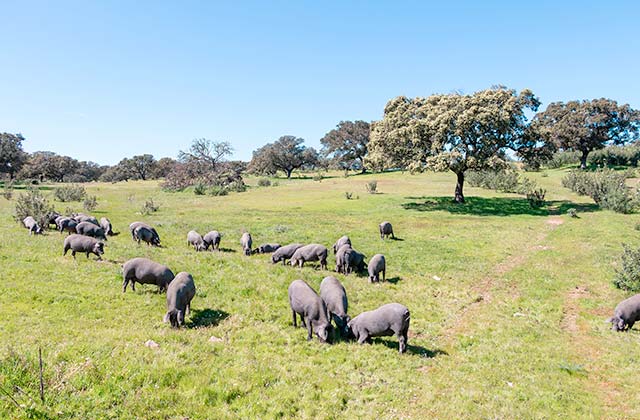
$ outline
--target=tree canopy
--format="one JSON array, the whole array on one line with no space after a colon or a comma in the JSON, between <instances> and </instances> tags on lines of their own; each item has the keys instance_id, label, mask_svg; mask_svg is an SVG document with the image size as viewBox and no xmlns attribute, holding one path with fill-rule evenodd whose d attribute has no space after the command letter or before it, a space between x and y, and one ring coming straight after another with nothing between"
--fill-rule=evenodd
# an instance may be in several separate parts
<instances>
[{"instance_id":1,"label":"tree canopy","mask_svg":"<svg viewBox=\"0 0 640 420\"><path fill-rule=\"evenodd\" d=\"M535 140L545 144L553 150L562 150L577 151L581 153L581 168L586 168L587 157L591 151L603 148L609 144L621 145L631 141L637 140L640 126L640 112L633 109L627 104L619 106L616 101L604 98L590 100L562 102L556 102L549 104L545 111L537 113L531 122L531 132Z\"/></svg>"},{"instance_id":2,"label":"tree canopy","mask_svg":"<svg viewBox=\"0 0 640 420\"><path fill-rule=\"evenodd\" d=\"M333 165L345 170L359 170L364 173L366 170L364 163L364 159L367 154L367 149L370 133L370 124L364 121L359 120L357 121L341 121L336 128L328 132L320 141L323 146L322 153L326 158L330 159Z\"/></svg>"},{"instance_id":3,"label":"tree canopy","mask_svg":"<svg viewBox=\"0 0 640 420\"><path fill-rule=\"evenodd\" d=\"M28 154L23 150L22 142L26 139L20 134L13 134L4 132L0 134L0 173L7 173L12 180L14 176L26 162Z\"/></svg>"},{"instance_id":4,"label":"tree canopy","mask_svg":"<svg viewBox=\"0 0 640 420\"><path fill-rule=\"evenodd\" d=\"M248 168L253 173L274 175L280 169L290 178L292 171L298 169L309 166L315 166L318 161L318 152L313 148L304 146L304 139L288 135L279 138L276 142L267 144L253 152L253 156Z\"/></svg>"},{"instance_id":5,"label":"tree canopy","mask_svg":"<svg viewBox=\"0 0 640 420\"><path fill-rule=\"evenodd\" d=\"M521 147L527 125L526 110L536 111L540 103L530 90L524 90L518 94L514 90L498 86L468 95L456 94L438 94L423 98L419 97L412 99L401 96L393 99L386 105L383 119L373 124L367 162L377 169L400 167L413 171L432 170L450 170L457 175L455 202L464 203L463 187L465 170L498 169L506 164L506 151L510 149L516 151Z\"/></svg>"}]
</instances>

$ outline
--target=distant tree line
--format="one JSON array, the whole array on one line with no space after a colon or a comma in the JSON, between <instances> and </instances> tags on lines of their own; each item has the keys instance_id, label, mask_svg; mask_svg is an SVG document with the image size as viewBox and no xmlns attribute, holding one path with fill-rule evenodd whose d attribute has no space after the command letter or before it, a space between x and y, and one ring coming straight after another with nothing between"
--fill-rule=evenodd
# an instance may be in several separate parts
<instances>
[{"instance_id":1,"label":"distant tree line","mask_svg":"<svg viewBox=\"0 0 640 420\"><path fill-rule=\"evenodd\" d=\"M396 169L415 171L451 171L456 175L455 202L464 202L464 184L466 171L500 170L513 155L534 169L554 160L562 152L578 155L581 168L586 168L590 154L611 145L619 146L635 142L639 138L640 112L607 98L550 103L544 111L538 112L540 101L528 88L519 93L500 85L470 94L451 93L411 98L400 96L392 99L385 105L383 118L379 121L342 121L320 139L321 151L305 146L304 139L291 135L285 135L255 150L250 163L226 161L232 152L230 143L195 139L189 150L180 152L177 160L170 158L155 159L152 155L146 154L125 158L114 166L101 166L92 162L80 162L72 158L45 151L28 154L21 149L24 138L21 134L0 133L0 172L10 177L66 182L142 180L164 178L164 188L176 190L196 185L243 187L242 172L273 176L280 172L289 178L294 171L308 171L328 168L360 172ZM537 112L532 119L527 118L530 112Z\"/></svg>"}]
</instances>

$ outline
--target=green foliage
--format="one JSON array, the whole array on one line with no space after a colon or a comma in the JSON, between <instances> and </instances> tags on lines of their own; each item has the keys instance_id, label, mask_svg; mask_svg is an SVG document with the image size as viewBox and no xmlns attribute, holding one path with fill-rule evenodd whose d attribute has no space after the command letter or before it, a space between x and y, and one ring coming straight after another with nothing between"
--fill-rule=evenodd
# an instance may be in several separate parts
<instances>
[{"instance_id":1,"label":"green foliage","mask_svg":"<svg viewBox=\"0 0 640 420\"><path fill-rule=\"evenodd\" d=\"M374 180L370 181L365 184L366 188L366 191L371 194L375 194L378 192L377 187L377 180Z\"/></svg>"},{"instance_id":2,"label":"green foliage","mask_svg":"<svg viewBox=\"0 0 640 420\"><path fill-rule=\"evenodd\" d=\"M352 192L345 192L345 198L348 200L357 199L360 197L356 196L354 198L354 193Z\"/></svg>"},{"instance_id":3,"label":"green foliage","mask_svg":"<svg viewBox=\"0 0 640 420\"><path fill-rule=\"evenodd\" d=\"M542 188L539 188L530 190L526 193L526 197L529 204L532 208L536 209L542 207L545 203L546 190Z\"/></svg>"},{"instance_id":4,"label":"green foliage","mask_svg":"<svg viewBox=\"0 0 640 420\"><path fill-rule=\"evenodd\" d=\"M56 199L62 202L78 201L82 201L86 196L86 191L84 187L80 185L75 184L73 185L59 187L55 189L54 195Z\"/></svg>"},{"instance_id":5,"label":"green foliage","mask_svg":"<svg viewBox=\"0 0 640 420\"><path fill-rule=\"evenodd\" d=\"M11 200L13 196L13 181L3 182L3 190L2 194L5 199L7 200Z\"/></svg>"},{"instance_id":6,"label":"green foliage","mask_svg":"<svg viewBox=\"0 0 640 420\"><path fill-rule=\"evenodd\" d=\"M516 172L511 170L493 171L486 170L482 171L470 171L465 175L465 179L472 187L480 187L500 191L502 192L515 193L519 191L520 181L520 175Z\"/></svg>"},{"instance_id":7,"label":"green foliage","mask_svg":"<svg viewBox=\"0 0 640 420\"><path fill-rule=\"evenodd\" d=\"M361 120L359 121L341 121L336 128L328 132L320 141L322 145L322 154L329 159L333 167L344 170L346 176L349 170L356 170L365 171L364 160L367 153L367 149L370 133L370 124Z\"/></svg>"},{"instance_id":8,"label":"green foliage","mask_svg":"<svg viewBox=\"0 0 640 420\"><path fill-rule=\"evenodd\" d=\"M324 178L324 176L319 172L313 176L313 180L319 182L321 182Z\"/></svg>"},{"instance_id":9,"label":"green foliage","mask_svg":"<svg viewBox=\"0 0 640 420\"><path fill-rule=\"evenodd\" d=\"M87 211L92 211L96 209L98 205L97 198L97 196L93 195L92 196L88 196L84 199L83 204L83 208Z\"/></svg>"},{"instance_id":10,"label":"green foliage","mask_svg":"<svg viewBox=\"0 0 640 420\"><path fill-rule=\"evenodd\" d=\"M205 184L199 183L194 186L194 191L195 195L202 195L206 194L207 190L207 186Z\"/></svg>"},{"instance_id":11,"label":"green foliage","mask_svg":"<svg viewBox=\"0 0 640 420\"><path fill-rule=\"evenodd\" d=\"M633 211L637 203L626 184L626 179L630 177L632 173L627 171L623 172L607 169L597 170L598 171L589 172L578 170L570 171L562 180L562 185L581 195L585 195L591 197L598 206L621 213L629 213Z\"/></svg>"},{"instance_id":12,"label":"green foliage","mask_svg":"<svg viewBox=\"0 0 640 420\"><path fill-rule=\"evenodd\" d=\"M620 146L610 146L603 149L597 150L591 153L588 160L590 164L600 167L617 166L628 166L637 167L640 160L640 146L635 143L630 145Z\"/></svg>"},{"instance_id":13,"label":"green foliage","mask_svg":"<svg viewBox=\"0 0 640 420\"><path fill-rule=\"evenodd\" d=\"M616 268L613 283L616 287L624 290L636 292L640 292L640 248L634 248L627 244L623 244L623 252L620 257L620 266Z\"/></svg>"},{"instance_id":14,"label":"green foliage","mask_svg":"<svg viewBox=\"0 0 640 420\"><path fill-rule=\"evenodd\" d=\"M263 187L267 187L271 186L271 183L270 179L266 178L260 178L258 181L258 186Z\"/></svg>"},{"instance_id":15,"label":"green foliage","mask_svg":"<svg viewBox=\"0 0 640 420\"><path fill-rule=\"evenodd\" d=\"M577 209L573 208L569 208L567 211L567 215L568 215L573 218L577 218L579 217L578 214Z\"/></svg>"},{"instance_id":16,"label":"green foliage","mask_svg":"<svg viewBox=\"0 0 640 420\"><path fill-rule=\"evenodd\" d=\"M576 151L560 151L555 153L545 164L545 166L552 169L556 169L578 164L580 161L580 153Z\"/></svg>"},{"instance_id":17,"label":"green foliage","mask_svg":"<svg viewBox=\"0 0 640 420\"><path fill-rule=\"evenodd\" d=\"M140 211L142 215L149 215L149 214L157 212L159 210L160 206L155 203L154 203L153 199L150 199L146 200Z\"/></svg>"},{"instance_id":18,"label":"green foliage","mask_svg":"<svg viewBox=\"0 0 640 420\"><path fill-rule=\"evenodd\" d=\"M304 139L288 135L282 136L276 141L265 145L253 152L252 159L248 167L249 172L262 175L275 175L279 169L284 172L289 179L294 169L315 168L318 163L319 156L315 148L304 146Z\"/></svg>"},{"instance_id":19,"label":"green foliage","mask_svg":"<svg viewBox=\"0 0 640 420\"><path fill-rule=\"evenodd\" d=\"M227 187L221 186L211 186L208 191L209 195L216 196L224 196L228 195L229 191Z\"/></svg>"},{"instance_id":20,"label":"green foliage","mask_svg":"<svg viewBox=\"0 0 640 420\"><path fill-rule=\"evenodd\" d=\"M36 188L29 188L26 192L19 195L16 201L14 215L16 221L20 222L28 216L33 217L44 230L47 226L48 214L53 211L53 205L51 205L46 197Z\"/></svg>"}]
</instances>

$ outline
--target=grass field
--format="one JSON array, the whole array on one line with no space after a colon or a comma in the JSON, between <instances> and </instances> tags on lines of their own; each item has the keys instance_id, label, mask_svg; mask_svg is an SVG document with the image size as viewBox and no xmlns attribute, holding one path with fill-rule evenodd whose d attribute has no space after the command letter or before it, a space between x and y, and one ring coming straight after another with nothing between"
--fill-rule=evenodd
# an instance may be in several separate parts
<instances>
[{"instance_id":1,"label":"grass field","mask_svg":"<svg viewBox=\"0 0 640 420\"><path fill-rule=\"evenodd\" d=\"M103 262L61 255L63 236L54 231L35 238L12 219L14 202L0 198L0 388L0 418L167 419L276 418L640 418L640 378L637 373L639 332L613 333L604 321L627 295L610 284L623 242L640 245L635 227L640 217L603 211L559 185L563 170L529 175L548 190L548 207L533 211L522 196L466 187L467 205L451 205L455 177L450 173L415 175L397 173L325 178L320 183L309 179L279 180L280 184L221 197L162 192L154 182L85 185L89 193L99 196L98 218L107 215L120 235L108 239ZM337 276L347 289L351 317L389 302L401 302L412 311L408 353L399 356L395 337L374 340L373 346L344 342L328 345L306 340L306 330L292 328L287 296L288 283L300 277L316 288L329 271L321 271L313 264L302 269L270 264L268 255L241 256L239 239L243 228L251 232L256 245L263 242L317 242L329 247L340 235L349 234L355 248L370 256L381 252L387 257L387 283L369 284L365 275ZM166 298L149 285L122 294L121 264L136 255L148 257L193 275L198 290L186 328L174 331L163 322ZM193 228L203 234L215 228L223 233L220 253L197 253L186 245L186 233ZM140 219L157 226L164 248L139 247L129 236L128 223ZM400 240L380 241L376 226L383 220L391 221ZM42 347L46 403L40 404L38 393L38 347ZM161 208L150 216L139 215L143 202L151 197ZM366 194L365 182L376 179L380 194ZM564 213L574 206L580 217L574 220ZM344 192L352 191L360 198L347 201ZM159 343L158 349L144 346L147 339ZM68 203L55 203L58 211L64 211Z\"/></svg>"}]
</instances>

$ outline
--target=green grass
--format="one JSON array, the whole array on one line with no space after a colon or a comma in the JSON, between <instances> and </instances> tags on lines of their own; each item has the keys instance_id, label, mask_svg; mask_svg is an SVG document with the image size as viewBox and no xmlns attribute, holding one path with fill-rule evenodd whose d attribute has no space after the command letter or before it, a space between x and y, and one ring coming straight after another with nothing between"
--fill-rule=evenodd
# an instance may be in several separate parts
<instances>
[{"instance_id":1,"label":"green grass","mask_svg":"<svg viewBox=\"0 0 640 420\"><path fill-rule=\"evenodd\" d=\"M563 170L552 170L529 175L547 190L548 206L533 211L522 196L466 187L467 205L450 204L455 178L449 173L412 176L404 173L326 177L320 182L309 179L278 180L280 186L256 188L257 179L250 179L250 191L217 197L162 192L154 181L85 185L88 194L98 196L97 217L108 216L120 234L108 240L104 262L61 256L63 236L55 232L33 238L11 218L14 202L0 198L0 268L0 418L144 418L148 419L269 418L639 418L640 408L636 363L640 333L614 334L604 322L625 294L610 285L622 242L638 245L636 225L640 217L603 211L559 185ZM241 256L239 240L243 228L251 232L256 245L265 242L317 242L329 246L344 233L349 235L355 247L369 257L380 252L386 256L390 282L371 285L364 276L338 276L348 292L351 316L393 301L407 305L412 314L408 354L398 355L395 337L376 339L371 346L345 342L328 345L306 341L306 330L292 328L287 296L288 283L300 277L317 289L322 278L333 273L311 266L301 269L269 264L268 255ZM197 291L187 328L175 331L162 322L166 298L150 286L139 286L137 292L122 293L121 263L136 256L145 256L194 275ZM186 245L186 233L193 228L203 234L213 229L222 231L221 253L196 253ZM140 247L129 238L128 223L140 219L157 226L164 248ZM383 220L391 221L400 240L380 241L376 225ZM42 347L46 403L40 404L38 394L38 347ZM158 212L143 217L138 211L149 197L161 207ZM367 194L364 184L377 179L379 194ZM578 209L579 220L564 214L571 207ZM62 211L81 203L54 203ZM159 349L144 347L147 340L158 342ZM346 200L345 191L352 191L359 199ZM18 408L2 389L23 405ZM210 336L220 337L223 342L209 342Z\"/></svg>"}]
</instances>

